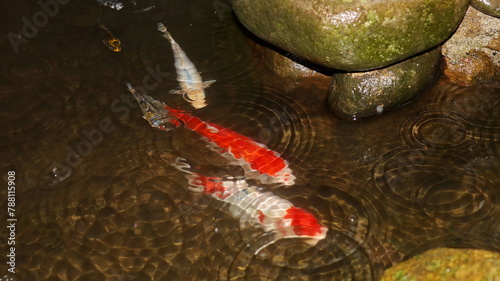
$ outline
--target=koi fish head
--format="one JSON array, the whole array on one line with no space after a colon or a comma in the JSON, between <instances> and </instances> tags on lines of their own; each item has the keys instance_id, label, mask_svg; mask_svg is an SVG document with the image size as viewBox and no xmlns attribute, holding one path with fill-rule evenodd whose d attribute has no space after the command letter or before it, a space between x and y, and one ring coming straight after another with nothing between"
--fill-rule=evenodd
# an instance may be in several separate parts
<instances>
[{"instance_id":1,"label":"koi fish head","mask_svg":"<svg viewBox=\"0 0 500 281\"><path fill-rule=\"evenodd\" d=\"M267 200L270 205L261 209L256 211L257 218L265 231L274 233L274 239L259 248L255 253L257 255L262 249L275 242L281 239L294 238L300 238L304 242L311 246L315 246L320 241L326 237L328 230L329 229L319 224L316 218L310 213L301 208L295 207L289 202L271 197L270 199L276 199L274 200Z\"/></svg>"},{"instance_id":2,"label":"koi fish head","mask_svg":"<svg viewBox=\"0 0 500 281\"><path fill-rule=\"evenodd\" d=\"M320 225L317 220L312 214L308 212L303 209L291 206L293 207L286 210L286 214L283 218L288 221L289 226L293 228L295 233L299 237L308 237L320 240L326 238L327 228Z\"/></svg>"},{"instance_id":3,"label":"koi fish head","mask_svg":"<svg viewBox=\"0 0 500 281\"><path fill-rule=\"evenodd\" d=\"M167 130L167 128L171 127L173 123L171 118L168 117L169 113L164 103L157 101L145 94L140 94L132 87L130 83L127 83L128 90L132 93L134 97L137 101L143 113L143 118L146 119L151 126L158 128L162 130Z\"/></svg>"}]
</instances>

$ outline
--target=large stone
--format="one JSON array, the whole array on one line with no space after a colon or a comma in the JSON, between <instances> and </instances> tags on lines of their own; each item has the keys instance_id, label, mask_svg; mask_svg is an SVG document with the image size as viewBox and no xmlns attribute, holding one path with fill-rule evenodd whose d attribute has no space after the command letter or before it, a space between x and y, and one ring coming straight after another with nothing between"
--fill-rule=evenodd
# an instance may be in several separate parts
<instances>
[{"instance_id":1,"label":"large stone","mask_svg":"<svg viewBox=\"0 0 500 281\"><path fill-rule=\"evenodd\" d=\"M439 62L441 57L440 48L437 48L431 51L388 67L367 72L343 73L334 74L329 91L328 101L331 110L339 116L350 118L354 118L370 116L405 103L415 97L423 91L439 76Z\"/></svg>"},{"instance_id":2,"label":"large stone","mask_svg":"<svg viewBox=\"0 0 500 281\"><path fill-rule=\"evenodd\" d=\"M361 71L384 67L429 49L443 41L452 34L462 19L470 0L313 0L232 0L232 4L237 17L250 31L267 41L295 55L323 66L348 71Z\"/></svg>"},{"instance_id":3,"label":"large stone","mask_svg":"<svg viewBox=\"0 0 500 281\"><path fill-rule=\"evenodd\" d=\"M389 269L382 276L381 281L401 281L405 280L410 281L414 280L437 281L491 281L500 280L500 254L482 250L462 249L437 248L426 252L421 255L416 256Z\"/></svg>"}]
</instances>

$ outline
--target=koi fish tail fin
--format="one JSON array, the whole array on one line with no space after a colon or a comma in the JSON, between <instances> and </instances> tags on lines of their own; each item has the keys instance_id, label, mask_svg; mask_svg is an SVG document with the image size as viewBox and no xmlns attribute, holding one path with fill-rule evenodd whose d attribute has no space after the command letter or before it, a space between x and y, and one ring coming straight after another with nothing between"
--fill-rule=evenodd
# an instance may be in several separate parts
<instances>
[{"instance_id":1,"label":"koi fish tail fin","mask_svg":"<svg viewBox=\"0 0 500 281\"><path fill-rule=\"evenodd\" d=\"M138 103L143 113L143 118L146 119L151 126L158 128L162 130L167 130L172 129L179 126L180 122L176 119L171 117L169 114L170 112L165 104L154 99L148 95L137 92L134 88L130 83L126 83L127 87L129 91L134 97Z\"/></svg>"},{"instance_id":2,"label":"koi fish tail fin","mask_svg":"<svg viewBox=\"0 0 500 281\"><path fill-rule=\"evenodd\" d=\"M174 41L173 37L171 35L168 31L164 24L160 22L158 22L157 25L157 29L161 32L163 33L163 37L169 40L170 41Z\"/></svg>"}]
</instances>

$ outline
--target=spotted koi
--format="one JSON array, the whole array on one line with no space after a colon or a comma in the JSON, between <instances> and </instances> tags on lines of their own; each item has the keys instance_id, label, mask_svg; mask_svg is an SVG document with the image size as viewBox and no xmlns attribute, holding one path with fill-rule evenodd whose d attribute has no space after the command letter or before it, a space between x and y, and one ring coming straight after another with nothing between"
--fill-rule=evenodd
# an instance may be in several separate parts
<instances>
[{"instance_id":1,"label":"spotted koi","mask_svg":"<svg viewBox=\"0 0 500 281\"><path fill-rule=\"evenodd\" d=\"M215 177L208 177L193 173L189 173L187 177L192 190L205 193L216 199L227 203L228 209L232 216L240 220L240 227L244 228L248 226L258 226L267 232L273 232L275 235L273 240L259 248L256 252L256 255L262 249L272 243L280 239L289 238L304 238L308 244L314 245L319 241L325 238L327 233L327 228L319 224L317 220L312 214L301 208L296 207L289 201L272 194L271 192L261 192L254 186L248 186L245 180L225 180Z\"/></svg>"},{"instance_id":2,"label":"spotted koi","mask_svg":"<svg viewBox=\"0 0 500 281\"><path fill-rule=\"evenodd\" d=\"M292 172L287 161L280 157L278 153L269 149L263 144L257 142L232 130L210 122L204 121L197 117L187 112L169 107L164 103L155 100L149 96L144 94L140 94L127 82L128 88L139 104L143 112L143 116L151 126L163 130L167 130L173 127L177 127L183 124L185 128L195 132L210 144L216 147L218 152L228 160L235 161L243 168L247 177L257 180L265 184L269 184L278 183L289 186L294 184L295 177Z\"/></svg>"}]
</instances>

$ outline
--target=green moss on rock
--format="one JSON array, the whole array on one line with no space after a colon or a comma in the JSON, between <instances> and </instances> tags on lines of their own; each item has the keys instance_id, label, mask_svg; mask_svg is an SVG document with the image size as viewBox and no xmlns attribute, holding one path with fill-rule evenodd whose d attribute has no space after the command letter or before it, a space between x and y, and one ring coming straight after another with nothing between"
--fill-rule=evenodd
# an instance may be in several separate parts
<instances>
[{"instance_id":1,"label":"green moss on rock","mask_svg":"<svg viewBox=\"0 0 500 281\"><path fill-rule=\"evenodd\" d=\"M412 99L424 90L438 76L439 70L439 63L441 56L439 47L431 51L385 68L367 72L345 73L334 74L330 87L328 100L331 110L335 113L343 117L354 118L370 116L384 110L398 106Z\"/></svg>"},{"instance_id":2,"label":"green moss on rock","mask_svg":"<svg viewBox=\"0 0 500 281\"><path fill-rule=\"evenodd\" d=\"M401 263L387 270L382 276L381 281L408 281L413 280L438 281L496 281L500 276L500 254L482 250L440 248L430 250L407 261Z\"/></svg>"},{"instance_id":3,"label":"green moss on rock","mask_svg":"<svg viewBox=\"0 0 500 281\"><path fill-rule=\"evenodd\" d=\"M402 60L435 46L451 35L463 17L469 0L373 0L369 1L323 0L308 1L304 0L232 0L234 11L242 23L253 33L267 41L297 56L326 67L349 71L363 71L383 67Z\"/></svg>"}]
</instances>

